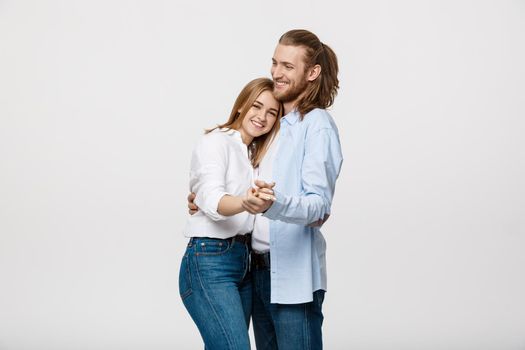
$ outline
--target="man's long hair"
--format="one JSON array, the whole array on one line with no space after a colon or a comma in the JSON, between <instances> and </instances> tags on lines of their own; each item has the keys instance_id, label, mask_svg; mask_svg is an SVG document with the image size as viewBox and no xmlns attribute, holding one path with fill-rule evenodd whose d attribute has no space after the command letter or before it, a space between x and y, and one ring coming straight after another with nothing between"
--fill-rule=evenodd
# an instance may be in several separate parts
<instances>
[{"instance_id":1,"label":"man's long hair","mask_svg":"<svg viewBox=\"0 0 525 350\"><path fill-rule=\"evenodd\" d=\"M324 109L330 107L333 103L339 87L337 58L333 50L328 46L322 43L317 36L309 31L300 29L291 30L282 35L279 40L279 44L293 46L299 46L304 47L306 52L304 60L307 70L317 64L321 66L321 74L315 80L308 83L306 91L301 97L296 107L302 118L307 113L316 108L320 108Z\"/></svg>"}]
</instances>

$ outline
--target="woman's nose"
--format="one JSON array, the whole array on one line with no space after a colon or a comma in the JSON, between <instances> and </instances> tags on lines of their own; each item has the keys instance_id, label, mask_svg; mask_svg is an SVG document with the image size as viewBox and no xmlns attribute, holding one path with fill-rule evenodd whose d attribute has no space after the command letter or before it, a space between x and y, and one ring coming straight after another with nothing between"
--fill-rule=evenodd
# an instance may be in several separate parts
<instances>
[{"instance_id":1,"label":"woman's nose","mask_svg":"<svg viewBox=\"0 0 525 350\"><path fill-rule=\"evenodd\" d=\"M258 118L262 121L266 121L267 115L267 111L265 109L261 109L258 114Z\"/></svg>"}]
</instances>

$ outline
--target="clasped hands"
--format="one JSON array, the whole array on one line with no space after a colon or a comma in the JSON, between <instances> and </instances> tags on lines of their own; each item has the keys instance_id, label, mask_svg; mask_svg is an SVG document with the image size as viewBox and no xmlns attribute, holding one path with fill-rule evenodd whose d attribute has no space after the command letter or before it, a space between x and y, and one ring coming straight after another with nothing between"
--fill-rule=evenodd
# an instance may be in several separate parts
<instances>
[{"instance_id":1,"label":"clasped hands","mask_svg":"<svg viewBox=\"0 0 525 350\"><path fill-rule=\"evenodd\" d=\"M276 186L274 182L270 183L260 180L255 180L256 187L248 189L246 195L242 200L242 206L248 213L255 214L265 212L273 203L276 199L274 195L273 187Z\"/></svg>"},{"instance_id":2,"label":"clasped hands","mask_svg":"<svg viewBox=\"0 0 525 350\"><path fill-rule=\"evenodd\" d=\"M267 210L272 204L275 199L273 189L276 183L267 183L261 180L255 180L256 187L248 189L245 196L241 197L241 200L243 209L252 214L261 213ZM187 198L188 202L188 211L191 216L198 212L199 208L194 202L195 197L195 193L190 193Z\"/></svg>"},{"instance_id":3,"label":"clasped hands","mask_svg":"<svg viewBox=\"0 0 525 350\"><path fill-rule=\"evenodd\" d=\"M262 213L268 209L276 199L274 195L273 187L275 186L275 183L267 183L261 180L256 180L255 184L257 188L251 188L247 190L246 195L242 199L242 207L248 212L252 214ZM194 193L190 193L187 198L188 202L188 211L190 215L197 213L199 209L197 205L194 203L195 195ZM324 217L307 225L310 227L320 227L327 221L330 215L326 214Z\"/></svg>"}]
</instances>

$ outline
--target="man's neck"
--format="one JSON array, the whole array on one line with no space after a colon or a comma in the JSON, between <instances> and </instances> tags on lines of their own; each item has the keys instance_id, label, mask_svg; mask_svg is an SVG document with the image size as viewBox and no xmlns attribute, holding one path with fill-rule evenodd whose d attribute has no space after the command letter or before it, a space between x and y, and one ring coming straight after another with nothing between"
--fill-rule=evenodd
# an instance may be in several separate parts
<instances>
[{"instance_id":1,"label":"man's neck","mask_svg":"<svg viewBox=\"0 0 525 350\"><path fill-rule=\"evenodd\" d=\"M297 106L301 100L302 98L306 93L306 89L294 100L289 102L283 103L284 111L284 115L286 115L294 110Z\"/></svg>"},{"instance_id":2,"label":"man's neck","mask_svg":"<svg viewBox=\"0 0 525 350\"><path fill-rule=\"evenodd\" d=\"M295 107L295 101L291 102L288 102L283 104L284 108L284 115L286 115L290 113Z\"/></svg>"},{"instance_id":3,"label":"man's neck","mask_svg":"<svg viewBox=\"0 0 525 350\"><path fill-rule=\"evenodd\" d=\"M283 102L284 111L284 115L286 115L293 111L297 106L301 98L302 93L300 96L295 99L295 100L284 103Z\"/></svg>"}]
</instances>

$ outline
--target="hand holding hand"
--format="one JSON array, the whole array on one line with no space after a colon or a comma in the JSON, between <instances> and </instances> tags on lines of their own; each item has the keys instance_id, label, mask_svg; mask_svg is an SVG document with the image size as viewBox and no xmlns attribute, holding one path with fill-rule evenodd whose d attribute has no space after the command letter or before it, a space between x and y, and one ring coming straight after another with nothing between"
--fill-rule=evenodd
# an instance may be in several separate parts
<instances>
[{"instance_id":1,"label":"hand holding hand","mask_svg":"<svg viewBox=\"0 0 525 350\"><path fill-rule=\"evenodd\" d=\"M272 190L267 188L261 189L249 188L245 196L242 201L242 207L248 212L252 214L262 213L268 209L272 205L275 198Z\"/></svg>"}]
</instances>

